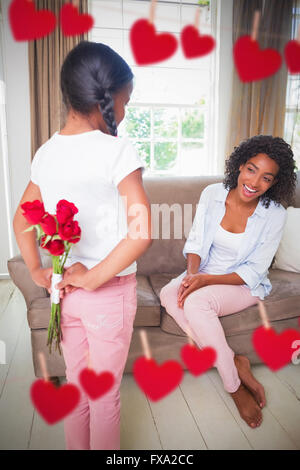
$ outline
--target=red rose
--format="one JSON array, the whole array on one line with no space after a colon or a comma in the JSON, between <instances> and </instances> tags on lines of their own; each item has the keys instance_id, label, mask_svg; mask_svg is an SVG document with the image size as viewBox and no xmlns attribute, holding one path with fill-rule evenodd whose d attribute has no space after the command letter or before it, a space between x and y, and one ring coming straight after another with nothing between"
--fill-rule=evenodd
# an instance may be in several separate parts
<instances>
[{"instance_id":1,"label":"red rose","mask_svg":"<svg viewBox=\"0 0 300 470\"><path fill-rule=\"evenodd\" d=\"M24 211L23 215L30 224L34 225L39 224L42 218L45 214L44 204L40 201L36 200L32 202L27 202L21 205L21 207Z\"/></svg>"},{"instance_id":2,"label":"red rose","mask_svg":"<svg viewBox=\"0 0 300 470\"><path fill-rule=\"evenodd\" d=\"M41 226L45 234L49 235L53 236L52 235L56 234L56 224L57 226L54 216L50 215L51 214L46 213L46 215L42 220L40 223Z\"/></svg>"},{"instance_id":3,"label":"red rose","mask_svg":"<svg viewBox=\"0 0 300 470\"><path fill-rule=\"evenodd\" d=\"M45 246L44 244L45 238L46 240L46 236L42 236L44 237L41 237L41 247L46 249L54 256L58 256L62 255L65 251L65 249L64 244L62 240L49 240L49 241Z\"/></svg>"},{"instance_id":4,"label":"red rose","mask_svg":"<svg viewBox=\"0 0 300 470\"><path fill-rule=\"evenodd\" d=\"M78 243L80 241L81 235L81 228L79 226L77 221L74 221L74 229L72 237L69 241L70 242L74 244Z\"/></svg>"},{"instance_id":5,"label":"red rose","mask_svg":"<svg viewBox=\"0 0 300 470\"><path fill-rule=\"evenodd\" d=\"M57 211L56 216L57 214L57 219L60 224L64 224L70 220L72 220L74 215L79 212L78 211L78 210L74 204L69 202L65 200L60 200L57 204L56 209Z\"/></svg>"},{"instance_id":6,"label":"red rose","mask_svg":"<svg viewBox=\"0 0 300 470\"><path fill-rule=\"evenodd\" d=\"M45 246L44 243L47 237L46 235L43 235L40 240L41 242L41 246L42 248L46 248L47 244Z\"/></svg>"},{"instance_id":7,"label":"red rose","mask_svg":"<svg viewBox=\"0 0 300 470\"><path fill-rule=\"evenodd\" d=\"M59 225L58 233L62 240L66 240L69 242L73 243L77 243L80 239L81 234L81 230L79 226L77 221L76 221L71 220L66 223L67 224Z\"/></svg>"}]
</instances>

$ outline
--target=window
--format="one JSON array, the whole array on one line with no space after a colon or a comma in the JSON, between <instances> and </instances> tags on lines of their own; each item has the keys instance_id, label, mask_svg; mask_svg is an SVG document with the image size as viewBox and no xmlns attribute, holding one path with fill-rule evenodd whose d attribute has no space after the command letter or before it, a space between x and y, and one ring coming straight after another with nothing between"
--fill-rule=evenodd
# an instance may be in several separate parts
<instances>
[{"instance_id":1,"label":"window","mask_svg":"<svg viewBox=\"0 0 300 470\"><path fill-rule=\"evenodd\" d=\"M292 147L298 170L300 170L300 74L288 74L287 92L286 99L285 133L284 138ZM295 39L297 35L298 29L300 26L300 2L298 2L299 7L295 8L293 14L293 21L291 39Z\"/></svg>"},{"instance_id":2,"label":"window","mask_svg":"<svg viewBox=\"0 0 300 470\"><path fill-rule=\"evenodd\" d=\"M213 129L212 97L214 93L215 80L214 67L214 52L199 59L185 59L179 40L182 28L188 24L194 24L197 0L177 1L158 1L156 6L155 25L157 32L169 32L175 35L178 41L178 50L171 58L153 65L137 66L133 57L129 41L129 33L131 26L137 19L149 17L150 2L146 0L92 0L90 4L91 13L96 21L90 35L92 41L105 43L118 52L129 64L134 74L134 90L129 104L126 109L126 116L119 128L119 135L127 134L135 145L147 168L146 174L198 175L211 173L213 162L208 156L212 154L212 134L209 130ZM200 26L201 34L215 34L212 30L212 17L214 13L214 0L210 0L209 5L201 7Z\"/></svg>"}]
</instances>

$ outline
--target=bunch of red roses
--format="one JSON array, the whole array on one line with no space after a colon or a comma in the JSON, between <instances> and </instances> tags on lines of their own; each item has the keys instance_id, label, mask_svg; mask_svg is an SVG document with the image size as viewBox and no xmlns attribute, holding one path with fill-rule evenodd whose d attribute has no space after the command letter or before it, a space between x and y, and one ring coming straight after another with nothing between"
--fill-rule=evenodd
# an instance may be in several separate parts
<instances>
[{"instance_id":1,"label":"bunch of red roses","mask_svg":"<svg viewBox=\"0 0 300 470\"><path fill-rule=\"evenodd\" d=\"M77 221L73 220L78 210L74 204L65 200L61 200L57 203L55 216L45 211L43 202L36 200L32 202L27 202L21 205L24 217L31 225L25 232L33 230L35 228L37 232L37 238L40 242L40 246L49 251L52 258L53 274L52 273L51 316L48 329L48 342L50 353L53 338L56 338L56 347L61 355L60 345L62 334L60 326L60 314L59 291L53 286L62 279L63 269L70 250L72 245L79 242L81 235L81 230Z\"/></svg>"},{"instance_id":2,"label":"bunch of red roses","mask_svg":"<svg viewBox=\"0 0 300 470\"><path fill-rule=\"evenodd\" d=\"M63 254L68 246L65 242L75 244L80 240L81 232L78 222L73 220L74 216L78 211L75 205L65 200L61 200L57 203L55 216L50 214L44 210L44 204L38 200L31 202L27 202L21 205L24 212L23 214L27 221L32 224L36 229L39 224L41 229L42 230L38 231L38 239L41 239L41 246L49 251L54 256L59 256Z\"/></svg>"}]
</instances>

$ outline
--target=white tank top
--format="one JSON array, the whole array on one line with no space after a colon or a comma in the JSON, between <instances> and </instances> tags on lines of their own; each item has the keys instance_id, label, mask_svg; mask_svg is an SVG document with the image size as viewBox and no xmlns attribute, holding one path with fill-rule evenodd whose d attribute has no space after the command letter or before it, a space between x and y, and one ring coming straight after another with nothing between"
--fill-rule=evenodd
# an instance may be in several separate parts
<instances>
[{"instance_id":1,"label":"white tank top","mask_svg":"<svg viewBox=\"0 0 300 470\"><path fill-rule=\"evenodd\" d=\"M233 233L226 230L220 225L216 231L214 239L210 249L209 255L209 259L207 265L199 271L211 274L226 274L229 266L235 264L237 255L244 236L245 232L241 233Z\"/></svg>"}]
</instances>

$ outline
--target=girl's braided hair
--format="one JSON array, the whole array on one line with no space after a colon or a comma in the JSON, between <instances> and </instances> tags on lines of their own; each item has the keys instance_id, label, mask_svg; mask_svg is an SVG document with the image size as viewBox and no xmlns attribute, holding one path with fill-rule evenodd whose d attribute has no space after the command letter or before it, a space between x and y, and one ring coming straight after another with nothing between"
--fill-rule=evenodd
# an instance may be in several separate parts
<instances>
[{"instance_id":1,"label":"girl's braided hair","mask_svg":"<svg viewBox=\"0 0 300 470\"><path fill-rule=\"evenodd\" d=\"M113 94L118 92L133 79L133 74L130 68L123 58L107 45L86 41L82 41L67 54L61 69L60 84L62 93L63 101L69 111L70 107L84 115L89 115L95 105L99 105L101 113L111 135L117 136L117 125L115 120Z\"/></svg>"},{"instance_id":2,"label":"girl's braided hair","mask_svg":"<svg viewBox=\"0 0 300 470\"><path fill-rule=\"evenodd\" d=\"M240 171L239 170L240 165L244 164L252 157L261 153L265 154L275 161L279 165L279 170L276 178L278 181L261 196L262 204L268 209L271 200L278 204L282 203L287 206L292 205L297 179L296 172L296 165L293 153L290 145L281 138L268 135L259 135L250 138L244 141L237 147L235 147L233 152L225 163L225 177L223 183L226 189L232 189L236 187Z\"/></svg>"}]
</instances>

